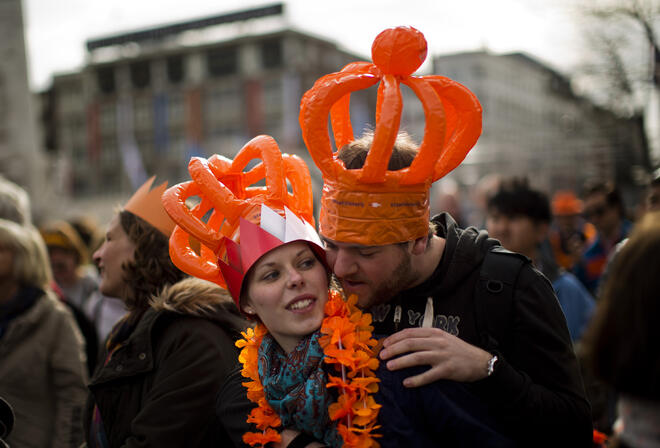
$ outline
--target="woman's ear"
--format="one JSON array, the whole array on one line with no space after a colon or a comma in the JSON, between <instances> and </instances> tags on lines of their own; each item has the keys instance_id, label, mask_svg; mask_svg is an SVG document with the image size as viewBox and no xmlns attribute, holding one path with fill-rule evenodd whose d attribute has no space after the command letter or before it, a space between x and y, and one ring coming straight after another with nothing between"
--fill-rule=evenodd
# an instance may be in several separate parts
<instances>
[{"instance_id":1,"label":"woman's ear","mask_svg":"<svg viewBox=\"0 0 660 448\"><path fill-rule=\"evenodd\" d=\"M246 304L242 306L242 311L246 314L251 315L255 315L256 313L256 312L253 307L249 304L246 303Z\"/></svg>"}]
</instances>

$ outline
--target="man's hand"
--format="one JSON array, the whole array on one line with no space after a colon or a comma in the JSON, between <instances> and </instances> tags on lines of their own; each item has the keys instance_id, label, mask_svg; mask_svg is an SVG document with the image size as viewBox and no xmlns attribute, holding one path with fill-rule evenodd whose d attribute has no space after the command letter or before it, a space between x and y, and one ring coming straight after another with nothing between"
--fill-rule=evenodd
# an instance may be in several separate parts
<instances>
[{"instance_id":1,"label":"man's hand","mask_svg":"<svg viewBox=\"0 0 660 448\"><path fill-rule=\"evenodd\" d=\"M397 370L410 367L428 365L430 369L419 375L406 378L402 383L407 387L419 387L433 382L440 379L445 379L463 382L470 382L482 379L487 376L487 369L491 354L458 338L438 328L408 328L391 335L383 341L383 349L380 353L380 358L385 361L389 359L386 365L389 370ZM405 354L395 359L390 359Z\"/></svg>"}]
</instances>

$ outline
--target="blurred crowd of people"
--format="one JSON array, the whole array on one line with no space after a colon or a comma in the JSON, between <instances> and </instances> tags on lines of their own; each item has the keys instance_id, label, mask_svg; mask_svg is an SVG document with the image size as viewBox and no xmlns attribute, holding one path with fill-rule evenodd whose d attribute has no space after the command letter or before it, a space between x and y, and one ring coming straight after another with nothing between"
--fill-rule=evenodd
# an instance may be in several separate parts
<instances>
[{"instance_id":1,"label":"blurred crowd of people","mask_svg":"<svg viewBox=\"0 0 660 448\"><path fill-rule=\"evenodd\" d=\"M169 357L172 345L162 347L161 369L176 369L163 385L187 388L185 394L156 400L151 406L172 406L172 400L192 400L191 407L182 406L180 412L196 412L193 383L201 397L212 388L219 393L230 374L221 360L236 355L232 340L247 325L221 289L193 283L168 291L185 276L169 263L166 238L125 210L115 217L104 235L92 217L47 222L37 228L31 221L30 201L24 190L3 178L0 183L0 395L13 409L9 440L13 447L46 446L75 446L91 438L122 437L136 421L128 418L109 422L95 421L99 406L126 409L136 406L133 398L143 386L124 383L125 392L118 394L115 385L107 393L103 382L121 372L118 355L110 362L110 355L125 343L128 334L166 318L163 310L176 310L184 327L185 314L215 320L205 307L216 307L224 313L221 324L193 325L212 345L183 350L175 362ZM527 179L491 179L483 197L483 227L507 249L525 255L553 286L582 366L584 381L592 407L594 428L605 434L615 434L616 446L658 446L644 441L660 441L659 360L653 317L658 307L657 297L660 262L660 174L647 185L642 217L632 222L615 187L607 183L589 184L580 197L573 191L557 191L552 197L533 187ZM142 259L132 266L157 263L156 267L137 274L135 279L101 282L99 267L109 275L134 257L122 254L122 238L129 238L129 254L148 254L159 262ZM241 428L242 423L227 412L218 427ZM210 296L206 304L184 303L192 290L200 301ZM184 343L187 337L170 329L173 345ZM210 437L209 421L197 428L201 438ZM242 443L227 430L223 440ZM166 438L176 437L163 428L155 427ZM202 369L199 359L216 367ZM202 379L192 380L202 371L207 372ZM107 435L103 425L115 425ZM454 203L454 211L460 217L460 208Z\"/></svg>"}]
</instances>

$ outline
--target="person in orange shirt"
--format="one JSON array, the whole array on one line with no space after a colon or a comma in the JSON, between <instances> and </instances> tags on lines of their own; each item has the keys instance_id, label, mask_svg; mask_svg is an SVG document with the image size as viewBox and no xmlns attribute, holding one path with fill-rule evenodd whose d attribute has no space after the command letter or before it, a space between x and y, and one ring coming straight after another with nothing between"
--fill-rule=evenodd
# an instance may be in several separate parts
<instances>
[{"instance_id":1,"label":"person in orange shirt","mask_svg":"<svg viewBox=\"0 0 660 448\"><path fill-rule=\"evenodd\" d=\"M555 259L558 265L567 270L571 270L580 258L585 248L590 246L595 239L597 232L594 226L582 219L583 204L572 191L558 191L552 198L552 211L555 222L550 232L549 237Z\"/></svg>"}]
</instances>

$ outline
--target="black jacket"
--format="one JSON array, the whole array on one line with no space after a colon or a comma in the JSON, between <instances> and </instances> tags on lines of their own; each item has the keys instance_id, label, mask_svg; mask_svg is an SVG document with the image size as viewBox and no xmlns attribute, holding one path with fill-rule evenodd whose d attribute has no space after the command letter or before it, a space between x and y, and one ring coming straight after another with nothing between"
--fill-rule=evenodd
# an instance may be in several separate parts
<instances>
[{"instance_id":1,"label":"black jacket","mask_svg":"<svg viewBox=\"0 0 660 448\"><path fill-rule=\"evenodd\" d=\"M442 214L432 219L438 226L437 235L447 240L441 261L430 278L422 284L402 292L388 303L372 308L376 335L388 335L404 328L421 326L427 300L432 297L434 308L434 326L445 330L472 344L498 354L499 361L493 375L470 385L473 391L488 407L507 433L516 439L521 446L590 446L592 435L590 406L586 398L581 376L564 317L551 285L545 277L528 263L521 270L514 290L513 305L504 334L495 347L488 347L480 334L476 315L475 292L482 262L487 252L500 243L488 237L486 232L471 228L460 230L450 215Z\"/></svg>"},{"instance_id":2,"label":"black jacket","mask_svg":"<svg viewBox=\"0 0 660 448\"><path fill-rule=\"evenodd\" d=\"M102 361L89 385L90 393L84 424L88 442L90 425L94 404L98 405L110 447L214 447L239 445L242 434L248 429L244 415L228 416L227 420L219 422L215 415L216 398L220 393L230 372L236 368L238 353L234 343L246 323L239 314L231 300L221 296L218 287L195 279L189 279L178 283L164 292L143 315L133 332L104 367Z\"/></svg>"}]
</instances>

